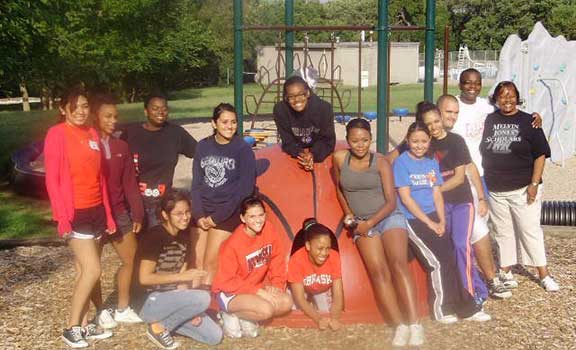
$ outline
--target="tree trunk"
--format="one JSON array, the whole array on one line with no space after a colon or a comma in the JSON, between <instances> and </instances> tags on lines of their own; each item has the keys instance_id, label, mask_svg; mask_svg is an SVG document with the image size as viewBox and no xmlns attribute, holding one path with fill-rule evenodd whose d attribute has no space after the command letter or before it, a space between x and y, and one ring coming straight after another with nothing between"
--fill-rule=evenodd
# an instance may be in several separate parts
<instances>
[{"instance_id":1,"label":"tree trunk","mask_svg":"<svg viewBox=\"0 0 576 350\"><path fill-rule=\"evenodd\" d=\"M136 89L133 87L131 90L131 92L129 96L129 102L132 103L136 100Z\"/></svg>"},{"instance_id":2,"label":"tree trunk","mask_svg":"<svg viewBox=\"0 0 576 350\"><path fill-rule=\"evenodd\" d=\"M23 111L28 112L30 111L30 107L29 96L28 91L26 85L24 81L23 80L20 84L20 91L22 95L23 103L22 101Z\"/></svg>"},{"instance_id":3,"label":"tree trunk","mask_svg":"<svg viewBox=\"0 0 576 350\"><path fill-rule=\"evenodd\" d=\"M47 87L43 87L42 90L41 102L42 106L42 110L45 111L49 109L50 109L50 93L48 88Z\"/></svg>"}]
</instances>

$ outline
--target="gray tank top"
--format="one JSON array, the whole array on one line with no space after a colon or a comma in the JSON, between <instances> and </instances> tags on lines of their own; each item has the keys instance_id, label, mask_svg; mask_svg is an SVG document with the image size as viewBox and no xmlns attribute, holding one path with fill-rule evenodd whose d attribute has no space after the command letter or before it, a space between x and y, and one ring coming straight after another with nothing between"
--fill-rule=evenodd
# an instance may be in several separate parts
<instances>
[{"instance_id":1,"label":"gray tank top","mask_svg":"<svg viewBox=\"0 0 576 350\"><path fill-rule=\"evenodd\" d=\"M349 151L345 158L340 174L340 184L342 192L355 216L364 218L369 217L376 213L385 203L385 199L382 187L381 177L377 165L377 155L371 153L370 164L368 169L364 171L357 171L353 170L349 167L350 157Z\"/></svg>"}]
</instances>

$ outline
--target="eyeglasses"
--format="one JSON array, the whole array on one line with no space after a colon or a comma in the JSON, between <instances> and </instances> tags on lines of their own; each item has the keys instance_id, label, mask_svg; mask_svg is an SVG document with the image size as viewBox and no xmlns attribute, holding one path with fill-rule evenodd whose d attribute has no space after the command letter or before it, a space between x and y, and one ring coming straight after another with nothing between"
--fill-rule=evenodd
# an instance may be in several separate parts
<instances>
[{"instance_id":1,"label":"eyeglasses","mask_svg":"<svg viewBox=\"0 0 576 350\"><path fill-rule=\"evenodd\" d=\"M170 215L179 219L186 217L191 217L191 213L190 211L186 211L184 212L174 212L170 213Z\"/></svg>"},{"instance_id":2,"label":"eyeglasses","mask_svg":"<svg viewBox=\"0 0 576 350\"><path fill-rule=\"evenodd\" d=\"M307 92L303 92L295 95L287 95L286 98L289 102L294 102L300 100L306 99L308 96Z\"/></svg>"}]
</instances>

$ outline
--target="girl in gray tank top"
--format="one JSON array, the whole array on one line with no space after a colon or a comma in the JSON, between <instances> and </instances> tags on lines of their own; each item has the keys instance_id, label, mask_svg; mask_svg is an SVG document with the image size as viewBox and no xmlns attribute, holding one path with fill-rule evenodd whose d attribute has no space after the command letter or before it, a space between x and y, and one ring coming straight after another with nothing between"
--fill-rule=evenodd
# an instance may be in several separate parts
<instances>
[{"instance_id":1,"label":"girl in gray tank top","mask_svg":"<svg viewBox=\"0 0 576 350\"><path fill-rule=\"evenodd\" d=\"M376 158L374 154L370 152L370 161L368 169L363 171L354 170L350 168L350 162L351 154L348 152L343 162L340 174L340 184L343 193L351 209L356 217L369 218L384 206L385 202L385 198L382 188L382 182L379 171L376 164Z\"/></svg>"},{"instance_id":2,"label":"girl in gray tank top","mask_svg":"<svg viewBox=\"0 0 576 350\"><path fill-rule=\"evenodd\" d=\"M383 156L370 152L371 137L370 124L365 119L357 118L349 122L346 128L347 134L346 139L351 149L334 152L333 158L338 198L345 215L345 223L352 222L358 224L347 228L354 234L356 244L365 264L373 286L376 299L386 311L388 318L396 329L392 342L392 346L420 346L423 342L423 327L418 322L415 291L408 267L408 237L405 217L396 207L396 194L391 166ZM399 305L401 299L406 308L405 313L401 313Z\"/></svg>"}]
</instances>

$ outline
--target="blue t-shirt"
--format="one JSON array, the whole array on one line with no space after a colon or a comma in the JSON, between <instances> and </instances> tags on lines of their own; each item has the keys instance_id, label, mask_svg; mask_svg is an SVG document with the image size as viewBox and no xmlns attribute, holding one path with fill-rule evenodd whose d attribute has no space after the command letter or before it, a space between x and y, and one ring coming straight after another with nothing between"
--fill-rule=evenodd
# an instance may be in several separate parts
<instances>
[{"instance_id":1,"label":"blue t-shirt","mask_svg":"<svg viewBox=\"0 0 576 350\"><path fill-rule=\"evenodd\" d=\"M433 187L441 185L443 182L438 162L429 158L424 158L419 160L411 158L407 150L399 156L393 163L393 168L395 184L395 188L410 187L411 196L426 214L436 211L433 198ZM398 203L401 210L408 219L416 219L403 204L399 198Z\"/></svg>"}]
</instances>

